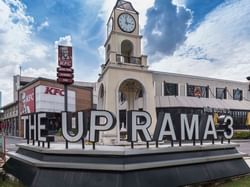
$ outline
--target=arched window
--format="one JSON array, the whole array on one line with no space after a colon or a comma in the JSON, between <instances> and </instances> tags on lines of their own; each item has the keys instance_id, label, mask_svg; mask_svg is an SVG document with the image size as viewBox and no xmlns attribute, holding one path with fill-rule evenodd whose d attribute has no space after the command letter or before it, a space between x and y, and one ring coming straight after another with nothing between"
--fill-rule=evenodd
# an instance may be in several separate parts
<instances>
[{"instance_id":1,"label":"arched window","mask_svg":"<svg viewBox=\"0 0 250 187\"><path fill-rule=\"evenodd\" d=\"M134 56L133 55L133 46L132 42L128 40L124 40L123 42L122 40L121 47L121 55L125 57L125 62L130 63L130 59L129 61L130 57Z\"/></svg>"}]
</instances>

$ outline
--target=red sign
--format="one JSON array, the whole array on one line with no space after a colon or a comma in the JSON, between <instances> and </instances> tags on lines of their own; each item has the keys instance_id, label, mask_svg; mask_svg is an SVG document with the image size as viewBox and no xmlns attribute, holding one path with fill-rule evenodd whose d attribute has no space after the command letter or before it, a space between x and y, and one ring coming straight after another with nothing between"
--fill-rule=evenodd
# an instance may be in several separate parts
<instances>
[{"instance_id":1,"label":"red sign","mask_svg":"<svg viewBox=\"0 0 250 187\"><path fill-rule=\"evenodd\" d=\"M47 94L53 95L57 95L64 96L64 90L62 89L51 87L47 86L44 93Z\"/></svg>"},{"instance_id":2,"label":"red sign","mask_svg":"<svg viewBox=\"0 0 250 187\"><path fill-rule=\"evenodd\" d=\"M72 47L68 46L58 46L58 65L62 67L69 68L73 67L72 66Z\"/></svg>"},{"instance_id":3,"label":"red sign","mask_svg":"<svg viewBox=\"0 0 250 187\"><path fill-rule=\"evenodd\" d=\"M67 68L59 67L57 69L58 74L60 72L68 73L72 73L75 71L71 68Z\"/></svg>"},{"instance_id":4,"label":"red sign","mask_svg":"<svg viewBox=\"0 0 250 187\"><path fill-rule=\"evenodd\" d=\"M35 103L34 88L32 88L26 91L21 93L20 98L21 96L20 100L21 104L20 102L20 114L23 115L21 114L26 114L35 112Z\"/></svg>"},{"instance_id":5,"label":"red sign","mask_svg":"<svg viewBox=\"0 0 250 187\"><path fill-rule=\"evenodd\" d=\"M71 84L74 82L73 77L73 72L74 72L72 68L72 47L68 46L58 46L58 63L59 67L57 69L57 78L58 76L57 82L61 83L62 84Z\"/></svg>"},{"instance_id":6,"label":"red sign","mask_svg":"<svg viewBox=\"0 0 250 187\"><path fill-rule=\"evenodd\" d=\"M66 78L73 79L73 77L74 77L72 73L68 73L58 72L57 75L58 78Z\"/></svg>"},{"instance_id":7,"label":"red sign","mask_svg":"<svg viewBox=\"0 0 250 187\"><path fill-rule=\"evenodd\" d=\"M58 77L57 82L64 84L73 84L74 80L73 79L63 78L59 78Z\"/></svg>"}]
</instances>

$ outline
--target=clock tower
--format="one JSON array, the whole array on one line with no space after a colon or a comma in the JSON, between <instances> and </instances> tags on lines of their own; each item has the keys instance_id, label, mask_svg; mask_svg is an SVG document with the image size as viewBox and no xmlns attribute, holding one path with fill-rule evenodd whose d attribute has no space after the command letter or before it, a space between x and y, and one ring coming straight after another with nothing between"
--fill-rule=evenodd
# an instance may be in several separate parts
<instances>
[{"instance_id":1,"label":"clock tower","mask_svg":"<svg viewBox=\"0 0 250 187\"><path fill-rule=\"evenodd\" d=\"M151 128L154 129L156 122L155 100L154 93L154 89L152 73L148 71L147 56L141 54L141 44L142 36L140 35L139 20L139 13L134 8L130 2L123 0L118 0L109 18L107 25L107 39L104 46L105 48L105 62L102 66L98 81L98 109L107 110L113 112L117 118L116 128L112 131L103 133L103 136L110 137L111 143L119 143L124 139L126 139L126 129L127 125L126 112L130 110L143 110L149 112L152 117L152 123Z\"/></svg>"}]
</instances>

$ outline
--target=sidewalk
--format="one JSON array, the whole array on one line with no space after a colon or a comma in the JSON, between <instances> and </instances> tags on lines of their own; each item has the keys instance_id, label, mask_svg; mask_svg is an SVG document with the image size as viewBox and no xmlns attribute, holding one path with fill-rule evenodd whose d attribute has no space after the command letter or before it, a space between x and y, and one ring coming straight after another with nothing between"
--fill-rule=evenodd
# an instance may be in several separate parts
<instances>
[{"instance_id":1,"label":"sidewalk","mask_svg":"<svg viewBox=\"0 0 250 187\"><path fill-rule=\"evenodd\" d=\"M22 137L16 136L6 135L7 138L17 139L20 140L24 140L24 138Z\"/></svg>"},{"instance_id":2,"label":"sidewalk","mask_svg":"<svg viewBox=\"0 0 250 187\"><path fill-rule=\"evenodd\" d=\"M231 142L237 142L235 143L240 142L249 142L250 144L250 139L232 139Z\"/></svg>"},{"instance_id":3,"label":"sidewalk","mask_svg":"<svg viewBox=\"0 0 250 187\"><path fill-rule=\"evenodd\" d=\"M244 157L244 159L250 169L250 157Z\"/></svg>"}]
</instances>

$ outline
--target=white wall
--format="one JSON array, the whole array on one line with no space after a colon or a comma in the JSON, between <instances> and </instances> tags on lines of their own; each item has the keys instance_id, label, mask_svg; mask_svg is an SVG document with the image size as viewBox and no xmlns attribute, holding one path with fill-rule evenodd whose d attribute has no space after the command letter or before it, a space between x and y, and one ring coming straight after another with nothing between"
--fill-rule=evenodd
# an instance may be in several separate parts
<instances>
[{"instance_id":1,"label":"white wall","mask_svg":"<svg viewBox=\"0 0 250 187\"><path fill-rule=\"evenodd\" d=\"M64 111L64 96L63 96L58 93L54 95L50 93L46 93L47 86L41 85L37 87L36 86L35 92L36 108L36 112L59 112ZM76 95L75 91L72 91L68 90L68 111L75 112L76 110ZM61 91L63 90L61 89L60 89ZM55 88L58 89L60 88Z\"/></svg>"}]
</instances>

